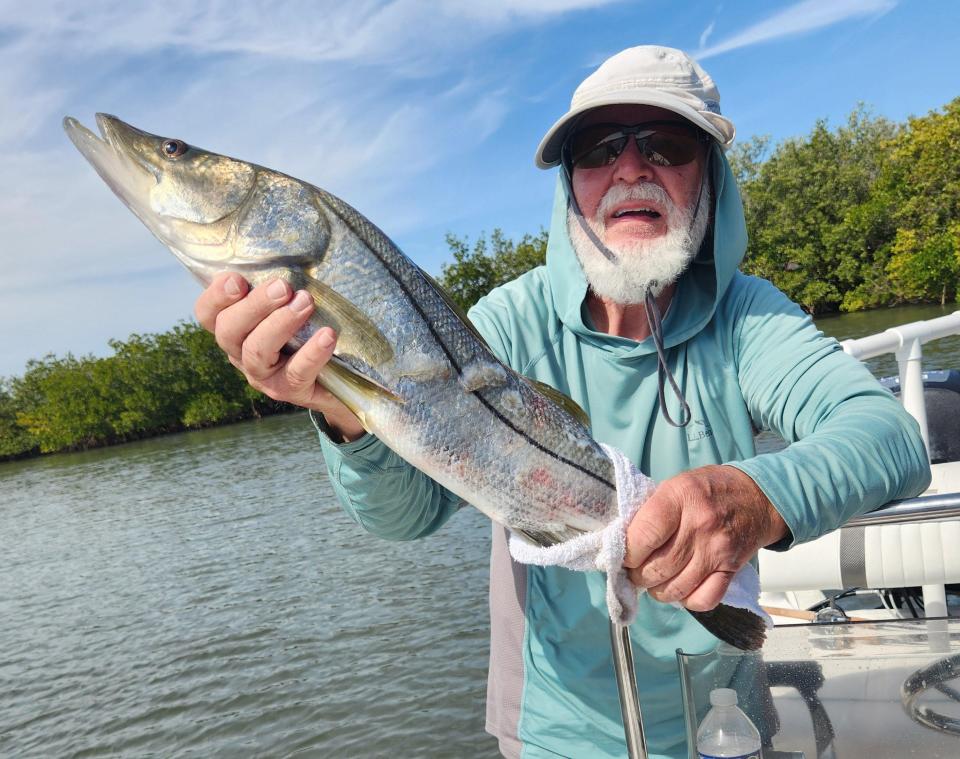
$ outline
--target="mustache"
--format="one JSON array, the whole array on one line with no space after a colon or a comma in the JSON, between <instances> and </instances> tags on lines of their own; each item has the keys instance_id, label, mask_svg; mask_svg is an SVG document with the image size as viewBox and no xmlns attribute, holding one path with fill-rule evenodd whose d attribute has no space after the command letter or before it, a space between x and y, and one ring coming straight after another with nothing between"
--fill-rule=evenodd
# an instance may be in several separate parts
<instances>
[{"instance_id":1,"label":"mustache","mask_svg":"<svg viewBox=\"0 0 960 759\"><path fill-rule=\"evenodd\" d=\"M669 219L675 218L677 208L664 189L656 184L648 182L638 184L624 185L614 185L604 194L596 210L595 219L598 224L605 226L605 220L608 213L617 205L624 202L633 202L652 201L664 208Z\"/></svg>"}]
</instances>

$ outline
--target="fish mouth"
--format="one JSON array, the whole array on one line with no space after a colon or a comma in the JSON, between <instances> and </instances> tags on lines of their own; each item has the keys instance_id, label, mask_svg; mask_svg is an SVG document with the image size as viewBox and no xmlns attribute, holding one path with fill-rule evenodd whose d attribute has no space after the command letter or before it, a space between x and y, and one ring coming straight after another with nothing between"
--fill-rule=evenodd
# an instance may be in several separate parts
<instances>
[{"instance_id":1,"label":"fish mouth","mask_svg":"<svg viewBox=\"0 0 960 759\"><path fill-rule=\"evenodd\" d=\"M96 119L99 136L72 117L66 116L63 121L64 130L75 146L118 197L139 217L143 220L143 213L149 211L149 192L159 181L157 169L141 158L132 140L145 134L110 114L98 113Z\"/></svg>"}]
</instances>

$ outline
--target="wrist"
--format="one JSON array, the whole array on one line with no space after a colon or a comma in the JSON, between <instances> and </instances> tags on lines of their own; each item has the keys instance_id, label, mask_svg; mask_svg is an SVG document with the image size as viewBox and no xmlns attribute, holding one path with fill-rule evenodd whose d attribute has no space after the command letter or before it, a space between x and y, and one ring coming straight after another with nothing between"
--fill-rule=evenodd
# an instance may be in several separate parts
<instances>
[{"instance_id":1,"label":"wrist","mask_svg":"<svg viewBox=\"0 0 960 759\"><path fill-rule=\"evenodd\" d=\"M756 519L758 542L757 548L763 548L779 541L790 534L786 522L760 487L749 475L736 467L724 465L726 469L735 472L740 484L739 488L747 495L746 502L753 505L753 512Z\"/></svg>"},{"instance_id":2,"label":"wrist","mask_svg":"<svg viewBox=\"0 0 960 759\"><path fill-rule=\"evenodd\" d=\"M328 435L334 442L339 444L353 442L367 433L352 413L346 415L319 411L324 420Z\"/></svg>"}]
</instances>

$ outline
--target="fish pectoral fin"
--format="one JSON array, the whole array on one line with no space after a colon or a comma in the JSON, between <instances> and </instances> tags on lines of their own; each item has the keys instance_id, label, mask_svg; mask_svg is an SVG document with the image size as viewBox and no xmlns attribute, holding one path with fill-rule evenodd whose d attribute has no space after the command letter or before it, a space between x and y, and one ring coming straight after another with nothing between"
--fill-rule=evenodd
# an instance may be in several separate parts
<instances>
[{"instance_id":1,"label":"fish pectoral fin","mask_svg":"<svg viewBox=\"0 0 960 759\"><path fill-rule=\"evenodd\" d=\"M334 355L323 369L319 378L321 383L357 417L366 431L371 432L365 418L365 408L375 402L385 400L395 403L406 403L403 398L373 379L362 374Z\"/></svg>"},{"instance_id":2,"label":"fish pectoral fin","mask_svg":"<svg viewBox=\"0 0 960 759\"><path fill-rule=\"evenodd\" d=\"M590 427L590 422L589 417L583 409L574 401L566 395L555 388L528 377L522 377L540 393L548 398L563 409L574 418L586 427Z\"/></svg>"},{"instance_id":3,"label":"fish pectoral fin","mask_svg":"<svg viewBox=\"0 0 960 759\"><path fill-rule=\"evenodd\" d=\"M382 384L355 369L339 357L334 354L325 367L337 375L340 380L348 383L365 395L376 395L387 396L392 402L405 403L404 399Z\"/></svg>"},{"instance_id":4,"label":"fish pectoral fin","mask_svg":"<svg viewBox=\"0 0 960 759\"><path fill-rule=\"evenodd\" d=\"M393 350L387 339L375 324L356 306L322 281L304 272L302 285L313 298L319 319L341 333L347 332L351 340L363 346L363 355L371 365L380 365L392 359L394 354Z\"/></svg>"}]
</instances>

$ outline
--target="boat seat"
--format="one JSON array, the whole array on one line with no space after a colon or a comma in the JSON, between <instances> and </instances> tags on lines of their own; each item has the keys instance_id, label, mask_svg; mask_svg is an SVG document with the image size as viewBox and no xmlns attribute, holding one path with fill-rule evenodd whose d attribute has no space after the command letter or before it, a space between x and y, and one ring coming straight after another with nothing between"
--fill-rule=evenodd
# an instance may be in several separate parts
<instances>
[{"instance_id":1,"label":"boat seat","mask_svg":"<svg viewBox=\"0 0 960 759\"><path fill-rule=\"evenodd\" d=\"M842 528L813 541L799 545L786 552L759 551L759 570L763 592L778 592L851 588L895 588L960 583L960 520L946 520Z\"/></svg>"}]
</instances>

